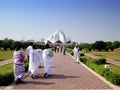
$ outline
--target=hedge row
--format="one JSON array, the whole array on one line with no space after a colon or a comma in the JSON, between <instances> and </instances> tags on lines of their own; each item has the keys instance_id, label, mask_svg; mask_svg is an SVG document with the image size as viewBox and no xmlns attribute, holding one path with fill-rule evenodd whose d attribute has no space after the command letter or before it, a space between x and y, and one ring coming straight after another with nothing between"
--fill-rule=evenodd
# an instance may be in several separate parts
<instances>
[{"instance_id":1,"label":"hedge row","mask_svg":"<svg viewBox=\"0 0 120 90\"><path fill-rule=\"evenodd\" d=\"M6 86L12 83L13 83L14 79L14 72L12 70L11 72L7 72L7 73L0 74L0 86ZM25 65L25 71L28 71L28 62L26 60Z\"/></svg>"},{"instance_id":2,"label":"hedge row","mask_svg":"<svg viewBox=\"0 0 120 90\"><path fill-rule=\"evenodd\" d=\"M13 82L14 78L13 72L7 72L9 73L0 74L0 84L1 86L6 85L4 86L11 84Z\"/></svg>"},{"instance_id":3,"label":"hedge row","mask_svg":"<svg viewBox=\"0 0 120 90\"><path fill-rule=\"evenodd\" d=\"M98 64L96 65L106 64L106 59L104 58L101 58L93 60L93 63Z\"/></svg>"},{"instance_id":4,"label":"hedge row","mask_svg":"<svg viewBox=\"0 0 120 90\"><path fill-rule=\"evenodd\" d=\"M93 61L89 60L87 60L86 63L86 65L99 74L107 79L107 80L116 85L120 85L120 74L117 74L110 71L106 70L103 66L95 64Z\"/></svg>"}]
</instances>

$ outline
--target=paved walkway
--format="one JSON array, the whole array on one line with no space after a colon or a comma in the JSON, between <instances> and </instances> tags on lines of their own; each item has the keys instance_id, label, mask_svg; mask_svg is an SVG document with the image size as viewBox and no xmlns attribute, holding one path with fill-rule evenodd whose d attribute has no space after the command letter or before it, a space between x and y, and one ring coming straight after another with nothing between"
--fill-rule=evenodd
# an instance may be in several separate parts
<instances>
[{"instance_id":1,"label":"paved walkway","mask_svg":"<svg viewBox=\"0 0 120 90\"><path fill-rule=\"evenodd\" d=\"M14 61L11 59L8 60L0 61L0 66L11 63L12 62Z\"/></svg>"},{"instance_id":2,"label":"paved walkway","mask_svg":"<svg viewBox=\"0 0 120 90\"><path fill-rule=\"evenodd\" d=\"M115 65L120 66L120 62L118 61L113 60L106 58L107 62ZM98 58L102 58L100 56L96 56L88 53L85 53L86 56L97 59Z\"/></svg>"},{"instance_id":3,"label":"paved walkway","mask_svg":"<svg viewBox=\"0 0 120 90\"><path fill-rule=\"evenodd\" d=\"M30 76L29 76L25 78L25 82L24 84L20 84L16 85L12 84L12 85L5 88L3 89L31 89L48 90L79 90L110 90L120 90L120 88L115 88L108 83L101 79L97 76L94 74L81 63L79 64L74 62L74 59L68 55L63 55L60 53L56 53L54 57L54 60L52 66L52 76L47 78L43 78L43 68L39 68L39 78L33 80Z\"/></svg>"}]
</instances>

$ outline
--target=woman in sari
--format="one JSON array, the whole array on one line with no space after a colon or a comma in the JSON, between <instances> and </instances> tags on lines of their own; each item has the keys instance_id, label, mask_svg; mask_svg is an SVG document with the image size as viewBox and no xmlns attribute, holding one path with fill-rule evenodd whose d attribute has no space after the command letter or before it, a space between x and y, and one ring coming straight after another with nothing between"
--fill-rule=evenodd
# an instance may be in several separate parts
<instances>
[{"instance_id":1,"label":"woman in sari","mask_svg":"<svg viewBox=\"0 0 120 90\"><path fill-rule=\"evenodd\" d=\"M23 52L20 50L21 48L22 47L18 46L17 47L13 54L14 70L14 79L15 83L23 83L24 82L23 78L25 70L24 65L24 60L25 56Z\"/></svg>"},{"instance_id":2,"label":"woman in sari","mask_svg":"<svg viewBox=\"0 0 120 90\"><path fill-rule=\"evenodd\" d=\"M42 53L41 49L34 49L34 48L33 46L33 50L30 51L30 55L29 66L29 70L31 74L32 75L30 75L32 79L35 79L38 75L38 69L41 63L42 59Z\"/></svg>"},{"instance_id":3,"label":"woman in sari","mask_svg":"<svg viewBox=\"0 0 120 90\"><path fill-rule=\"evenodd\" d=\"M51 75L51 66L53 59L53 53L51 49L49 48L49 44L46 44L46 49L44 49L43 54L44 68L44 77L47 77Z\"/></svg>"}]
</instances>

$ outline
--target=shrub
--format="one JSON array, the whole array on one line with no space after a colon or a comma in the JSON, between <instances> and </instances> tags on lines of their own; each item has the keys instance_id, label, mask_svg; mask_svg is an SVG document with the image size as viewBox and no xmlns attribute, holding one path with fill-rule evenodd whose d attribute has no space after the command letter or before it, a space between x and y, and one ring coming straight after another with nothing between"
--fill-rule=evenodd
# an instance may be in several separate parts
<instances>
[{"instance_id":1,"label":"shrub","mask_svg":"<svg viewBox=\"0 0 120 90\"><path fill-rule=\"evenodd\" d=\"M74 55L72 49L68 48L66 49L68 53L69 53L73 56Z\"/></svg>"},{"instance_id":2,"label":"shrub","mask_svg":"<svg viewBox=\"0 0 120 90\"><path fill-rule=\"evenodd\" d=\"M28 70L28 67L29 63L27 61L25 64L25 72L29 71Z\"/></svg>"},{"instance_id":3,"label":"shrub","mask_svg":"<svg viewBox=\"0 0 120 90\"><path fill-rule=\"evenodd\" d=\"M80 56L84 56L84 52L83 54L81 51Z\"/></svg>"},{"instance_id":4,"label":"shrub","mask_svg":"<svg viewBox=\"0 0 120 90\"><path fill-rule=\"evenodd\" d=\"M113 84L120 85L120 75L119 74L115 74L115 73L108 71L110 72L105 73L104 76L107 80L113 83Z\"/></svg>"},{"instance_id":5,"label":"shrub","mask_svg":"<svg viewBox=\"0 0 120 90\"><path fill-rule=\"evenodd\" d=\"M74 54L72 50L70 53L73 57Z\"/></svg>"},{"instance_id":6,"label":"shrub","mask_svg":"<svg viewBox=\"0 0 120 90\"><path fill-rule=\"evenodd\" d=\"M93 62L98 65L105 64L106 64L106 59L102 58L98 58L100 59L95 59Z\"/></svg>"},{"instance_id":7,"label":"shrub","mask_svg":"<svg viewBox=\"0 0 120 90\"><path fill-rule=\"evenodd\" d=\"M55 48L51 48L52 51L55 51Z\"/></svg>"},{"instance_id":8,"label":"shrub","mask_svg":"<svg viewBox=\"0 0 120 90\"><path fill-rule=\"evenodd\" d=\"M0 74L0 85L6 85L4 86L11 84L14 80L14 76L13 72L9 72L9 73Z\"/></svg>"},{"instance_id":9,"label":"shrub","mask_svg":"<svg viewBox=\"0 0 120 90\"><path fill-rule=\"evenodd\" d=\"M82 63L86 63L87 59L85 58L80 58L80 60Z\"/></svg>"}]
</instances>

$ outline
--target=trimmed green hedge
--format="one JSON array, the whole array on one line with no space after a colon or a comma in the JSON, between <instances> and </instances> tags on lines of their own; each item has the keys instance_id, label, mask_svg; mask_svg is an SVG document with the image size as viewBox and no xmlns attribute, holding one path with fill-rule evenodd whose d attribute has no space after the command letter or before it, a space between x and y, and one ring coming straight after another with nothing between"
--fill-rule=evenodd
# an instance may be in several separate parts
<instances>
[{"instance_id":1,"label":"trimmed green hedge","mask_svg":"<svg viewBox=\"0 0 120 90\"><path fill-rule=\"evenodd\" d=\"M105 64L106 64L106 59L104 58L101 58L93 60L94 63L98 65Z\"/></svg>"},{"instance_id":2,"label":"trimmed green hedge","mask_svg":"<svg viewBox=\"0 0 120 90\"><path fill-rule=\"evenodd\" d=\"M87 59L85 58L80 58L80 60L82 63L86 63L87 61Z\"/></svg>"},{"instance_id":3,"label":"trimmed green hedge","mask_svg":"<svg viewBox=\"0 0 120 90\"><path fill-rule=\"evenodd\" d=\"M90 60L87 60L86 65L99 74L107 79L107 80L116 85L120 85L120 74L117 74L107 70L102 66L100 65L98 65L92 62L94 61Z\"/></svg>"},{"instance_id":4,"label":"trimmed green hedge","mask_svg":"<svg viewBox=\"0 0 120 90\"><path fill-rule=\"evenodd\" d=\"M108 72L104 74L104 77L109 81L113 83L113 84L120 85L120 75L118 74L116 74L112 72Z\"/></svg>"},{"instance_id":5,"label":"trimmed green hedge","mask_svg":"<svg viewBox=\"0 0 120 90\"><path fill-rule=\"evenodd\" d=\"M105 72L108 72L108 70L107 70L103 67L94 63L92 60L87 60L86 65L92 69L93 70L100 74L102 76L104 76Z\"/></svg>"},{"instance_id":6,"label":"trimmed green hedge","mask_svg":"<svg viewBox=\"0 0 120 90\"><path fill-rule=\"evenodd\" d=\"M11 84L12 83L14 79L14 75L13 72L8 72L10 73L6 73L0 74L0 85L6 85L4 86Z\"/></svg>"}]
</instances>

